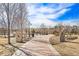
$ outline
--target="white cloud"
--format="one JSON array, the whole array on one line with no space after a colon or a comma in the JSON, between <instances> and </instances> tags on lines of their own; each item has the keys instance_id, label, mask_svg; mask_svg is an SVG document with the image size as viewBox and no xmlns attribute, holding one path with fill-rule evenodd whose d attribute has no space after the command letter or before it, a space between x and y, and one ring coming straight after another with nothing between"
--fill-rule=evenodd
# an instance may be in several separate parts
<instances>
[{"instance_id":1,"label":"white cloud","mask_svg":"<svg viewBox=\"0 0 79 59\"><path fill-rule=\"evenodd\" d=\"M53 14L50 14L50 15L45 15L40 13L35 16L30 18L29 20L30 20L30 21L33 24L33 27L37 26L36 27L39 27L41 23L42 24L42 23L48 26L55 26L58 22L56 22L52 20L52 21L47 18L51 18L54 19L62 15L61 14L62 14L68 10L64 9L62 11L58 12L58 13L53 15ZM36 25L34 26L34 25Z\"/></svg>"},{"instance_id":2,"label":"white cloud","mask_svg":"<svg viewBox=\"0 0 79 59\"><path fill-rule=\"evenodd\" d=\"M41 24L45 24L47 26L54 26L58 23L57 22L50 20L47 18L46 17L46 16L42 14L37 14L39 15L34 16L36 17L30 18L29 19L32 24L32 27L40 27Z\"/></svg>"},{"instance_id":3,"label":"white cloud","mask_svg":"<svg viewBox=\"0 0 79 59\"><path fill-rule=\"evenodd\" d=\"M47 26L54 26L58 23L53 21L52 21L45 18L35 18L31 20L33 22L30 22L34 25L31 27L40 27L41 24L45 24Z\"/></svg>"},{"instance_id":4,"label":"white cloud","mask_svg":"<svg viewBox=\"0 0 79 59\"><path fill-rule=\"evenodd\" d=\"M69 19L71 20L67 20L63 21L64 25L71 25L69 26L78 25L79 27L78 23L79 25L79 21L75 21L79 19L74 19L76 20L72 19Z\"/></svg>"},{"instance_id":5,"label":"white cloud","mask_svg":"<svg viewBox=\"0 0 79 59\"><path fill-rule=\"evenodd\" d=\"M35 11L42 13L49 12L47 13L52 13L57 9L53 9L48 7L42 7L38 9Z\"/></svg>"},{"instance_id":6,"label":"white cloud","mask_svg":"<svg viewBox=\"0 0 79 59\"><path fill-rule=\"evenodd\" d=\"M36 4L31 3L33 4L27 4L28 9L27 7L28 13L30 15L31 15L35 14L39 12L42 13L47 12L52 13L58 10L64 9L70 6L75 5L73 4L68 4L60 3L58 7L56 6L58 8L56 8L49 7L53 5L50 5L50 2L48 6L41 6L38 8L35 7L39 5L35 3Z\"/></svg>"},{"instance_id":7,"label":"white cloud","mask_svg":"<svg viewBox=\"0 0 79 59\"><path fill-rule=\"evenodd\" d=\"M38 26L43 23L46 25L51 26L52 26L56 25L58 22L53 21L58 17L62 15L66 12L70 10L70 9L66 8L66 7L74 5L72 4L60 4L59 7L58 7L54 9L55 8L51 8L48 6L40 6L40 8L36 8L37 4L28 4L28 8L27 8L30 22L31 22L33 26L36 25L34 26ZM50 13L48 14L43 14L45 13ZM55 19L53 20L48 20L50 19ZM56 12L57 10L58 12ZM58 11L58 10L59 10L60 11Z\"/></svg>"},{"instance_id":8,"label":"white cloud","mask_svg":"<svg viewBox=\"0 0 79 59\"><path fill-rule=\"evenodd\" d=\"M60 16L62 15L69 10L71 9L63 9L57 13L53 14L46 15L47 18L50 18L55 19Z\"/></svg>"}]
</instances>

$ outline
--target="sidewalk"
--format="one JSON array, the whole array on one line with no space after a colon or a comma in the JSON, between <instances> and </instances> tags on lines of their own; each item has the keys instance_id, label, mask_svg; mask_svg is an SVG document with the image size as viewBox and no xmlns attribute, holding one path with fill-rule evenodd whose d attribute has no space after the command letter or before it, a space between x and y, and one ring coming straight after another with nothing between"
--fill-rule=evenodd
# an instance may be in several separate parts
<instances>
[{"instance_id":1,"label":"sidewalk","mask_svg":"<svg viewBox=\"0 0 79 59\"><path fill-rule=\"evenodd\" d=\"M60 54L55 50L56 49L52 47L49 41L49 38L53 35L41 35L43 36L40 35L36 37L35 37L31 40L23 45L21 48L26 52L30 54L30 56L59 56ZM26 56L24 53L18 50L13 54L13 56L17 55L15 56Z\"/></svg>"}]
</instances>

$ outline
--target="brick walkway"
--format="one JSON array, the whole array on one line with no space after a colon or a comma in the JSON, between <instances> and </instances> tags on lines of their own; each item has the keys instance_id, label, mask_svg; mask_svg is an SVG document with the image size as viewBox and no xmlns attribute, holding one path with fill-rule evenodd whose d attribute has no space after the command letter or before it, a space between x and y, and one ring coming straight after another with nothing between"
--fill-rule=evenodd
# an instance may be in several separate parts
<instances>
[{"instance_id":1,"label":"brick walkway","mask_svg":"<svg viewBox=\"0 0 79 59\"><path fill-rule=\"evenodd\" d=\"M33 39L26 43L21 47L24 51L30 54L30 56L59 56L60 54L54 49L56 48L53 48L49 41L49 38L53 35L40 35L33 38ZM26 56L24 53L18 50L12 55L15 56L13 55L20 56Z\"/></svg>"}]
</instances>

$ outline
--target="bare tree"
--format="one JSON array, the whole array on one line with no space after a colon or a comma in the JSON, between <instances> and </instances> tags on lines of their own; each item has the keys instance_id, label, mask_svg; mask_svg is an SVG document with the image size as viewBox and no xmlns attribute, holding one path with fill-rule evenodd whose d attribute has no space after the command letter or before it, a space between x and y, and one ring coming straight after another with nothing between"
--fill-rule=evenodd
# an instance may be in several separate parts
<instances>
[{"instance_id":1,"label":"bare tree","mask_svg":"<svg viewBox=\"0 0 79 59\"><path fill-rule=\"evenodd\" d=\"M41 34L46 34L46 25L45 24L41 24L40 26L41 32Z\"/></svg>"},{"instance_id":2,"label":"bare tree","mask_svg":"<svg viewBox=\"0 0 79 59\"><path fill-rule=\"evenodd\" d=\"M3 18L1 22L3 21L4 18L6 18L6 20L4 21L5 24L7 24L6 27L8 31L8 44L15 48L19 49L20 51L24 52L25 54L29 55L29 53L27 53L21 49L16 46L13 45L10 40L10 32L11 32L12 26L14 22L14 25L17 24L16 20L18 16L16 16L19 13L19 16L21 14L21 16L23 16L23 17L27 15L22 14L24 10L21 11L21 13L18 12L18 10L21 10L22 8L21 9L16 8L18 6L20 7L20 4L18 4L16 6L14 4L10 4L10 3L2 3L2 4L0 4L0 10L4 10L2 11L4 16L5 15L6 17L2 17ZM22 22L24 21L22 20L23 18L21 18L21 20L19 19L21 21L22 20ZM21 28L23 23L21 24ZM24 8L23 6L21 6L22 7ZM12 6L13 6L13 7ZM14 10L14 11L13 11ZM12 11L13 11L13 12ZM16 12L16 13L15 12ZM18 13L17 12L18 12ZM24 15L24 16L23 16ZM6 22L6 23L5 22ZM23 26L24 26L24 25Z\"/></svg>"},{"instance_id":3,"label":"bare tree","mask_svg":"<svg viewBox=\"0 0 79 59\"><path fill-rule=\"evenodd\" d=\"M19 38L21 43L22 41L23 43L23 39L24 33L23 33L27 26L28 21L27 18L27 12L26 5L22 3L18 4L18 10L17 11L19 12L16 12L16 20L15 21L17 29L20 31L20 38Z\"/></svg>"},{"instance_id":4,"label":"bare tree","mask_svg":"<svg viewBox=\"0 0 79 59\"><path fill-rule=\"evenodd\" d=\"M9 30L10 33L10 30L11 30L13 24L13 20L14 20L14 11L15 11L15 8L14 7L15 7L15 4L6 4L6 3L2 3L2 4L0 4L0 6L1 8L0 8L0 16L1 16L0 24L2 25L2 27L6 29ZM8 25L10 26L8 27ZM11 35L8 33L9 35ZM9 16L6 16L9 15ZM9 21L9 22L8 21ZM9 24L8 24L9 23ZM11 23L11 24L10 23ZM11 26L10 25L11 25ZM10 28L9 27L10 27Z\"/></svg>"},{"instance_id":5,"label":"bare tree","mask_svg":"<svg viewBox=\"0 0 79 59\"><path fill-rule=\"evenodd\" d=\"M2 33L3 31L5 36L7 29L6 31L7 25L7 24L5 20L6 20L6 16L4 15L3 11L0 11L0 27L3 29Z\"/></svg>"},{"instance_id":6,"label":"bare tree","mask_svg":"<svg viewBox=\"0 0 79 59\"><path fill-rule=\"evenodd\" d=\"M9 5L5 3L0 4L1 8L0 8L0 12L1 14L0 15L1 15L2 20L0 21L0 23L2 25L2 27L5 27L7 29L7 27L10 33L12 32L13 29L17 28L18 30L20 30L21 33L21 36L22 36L21 38L21 43L23 38L22 37L23 37L23 31L26 27L27 24L26 24L27 23L27 9L26 9L26 4L21 3L19 4L19 3L15 3L15 4L14 3L9 3ZM9 27L8 27L8 23L9 23ZM7 22L7 19L9 22ZM9 15L8 17L7 15ZM9 20L8 19L9 19ZM10 27L10 28L9 28ZM9 30L10 29L10 30Z\"/></svg>"}]
</instances>

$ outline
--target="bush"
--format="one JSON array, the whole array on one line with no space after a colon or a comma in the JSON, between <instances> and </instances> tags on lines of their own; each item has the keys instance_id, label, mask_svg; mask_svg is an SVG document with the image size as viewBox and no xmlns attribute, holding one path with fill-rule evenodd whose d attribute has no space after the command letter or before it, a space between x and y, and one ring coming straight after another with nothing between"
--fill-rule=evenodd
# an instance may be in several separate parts
<instances>
[{"instance_id":1,"label":"bush","mask_svg":"<svg viewBox=\"0 0 79 59\"><path fill-rule=\"evenodd\" d=\"M77 36L73 36L73 35L66 38L69 40L74 40L79 38Z\"/></svg>"},{"instance_id":2,"label":"bush","mask_svg":"<svg viewBox=\"0 0 79 59\"><path fill-rule=\"evenodd\" d=\"M59 31L55 31L52 33L56 36L59 36Z\"/></svg>"},{"instance_id":3,"label":"bush","mask_svg":"<svg viewBox=\"0 0 79 59\"><path fill-rule=\"evenodd\" d=\"M51 37L49 40L50 44L54 45L60 43L60 41L59 37Z\"/></svg>"}]
</instances>

